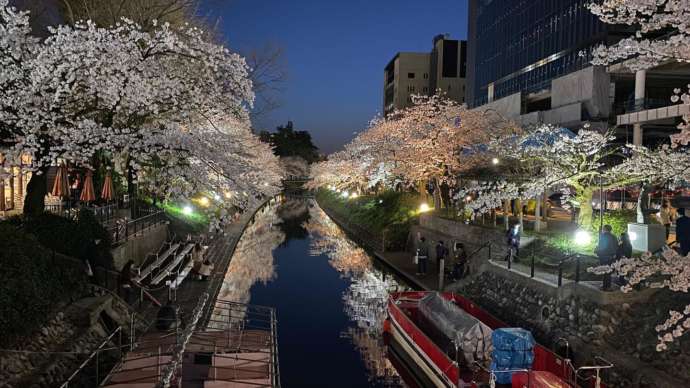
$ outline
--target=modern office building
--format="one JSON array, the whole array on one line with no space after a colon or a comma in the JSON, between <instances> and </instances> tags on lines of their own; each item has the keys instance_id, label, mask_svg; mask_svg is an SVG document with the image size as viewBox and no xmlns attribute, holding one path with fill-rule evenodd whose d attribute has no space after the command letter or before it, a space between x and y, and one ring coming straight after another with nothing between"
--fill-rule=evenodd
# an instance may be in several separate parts
<instances>
[{"instance_id":1,"label":"modern office building","mask_svg":"<svg viewBox=\"0 0 690 388\"><path fill-rule=\"evenodd\" d=\"M411 105L413 95L433 95L439 88L449 97L464 104L466 69L466 42L450 39L444 35L438 35L433 40L433 45L431 53L398 52L385 68L384 72L383 113L387 114L397 109L402 109Z\"/></svg>"},{"instance_id":2,"label":"modern office building","mask_svg":"<svg viewBox=\"0 0 690 388\"><path fill-rule=\"evenodd\" d=\"M549 123L576 128L586 121L599 128L617 127L619 134L631 142L654 142L667 137L677 124L678 116L673 113L664 114L661 120L647 120L644 135L638 119L638 111L669 105L674 86L687 84L690 74L684 66L666 64L645 72L632 71L624 62L604 68L590 65L592 49L602 43L613 44L631 32L624 27L604 24L585 7L591 0L469 0L467 101L469 106L477 109L490 110L523 124Z\"/></svg>"}]
</instances>

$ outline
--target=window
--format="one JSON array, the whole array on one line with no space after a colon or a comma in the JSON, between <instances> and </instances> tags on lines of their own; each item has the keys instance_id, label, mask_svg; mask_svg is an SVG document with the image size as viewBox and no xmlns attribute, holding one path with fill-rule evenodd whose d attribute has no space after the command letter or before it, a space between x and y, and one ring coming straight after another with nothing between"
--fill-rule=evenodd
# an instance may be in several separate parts
<instances>
[{"instance_id":1,"label":"window","mask_svg":"<svg viewBox=\"0 0 690 388\"><path fill-rule=\"evenodd\" d=\"M424 79L428 79L429 78L429 74L428 73L424 73L423 76Z\"/></svg>"},{"instance_id":2,"label":"window","mask_svg":"<svg viewBox=\"0 0 690 388\"><path fill-rule=\"evenodd\" d=\"M423 93L428 93L428 87L423 87Z\"/></svg>"},{"instance_id":3,"label":"window","mask_svg":"<svg viewBox=\"0 0 690 388\"><path fill-rule=\"evenodd\" d=\"M411 72L409 73L408 74L408 79L414 79L415 77L415 73Z\"/></svg>"},{"instance_id":4,"label":"window","mask_svg":"<svg viewBox=\"0 0 690 388\"><path fill-rule=\"evenodd\" d=\"M415 92L415 86L411 85L409 86L408 87L408 92Z\"/></svg>"}]
</instances>

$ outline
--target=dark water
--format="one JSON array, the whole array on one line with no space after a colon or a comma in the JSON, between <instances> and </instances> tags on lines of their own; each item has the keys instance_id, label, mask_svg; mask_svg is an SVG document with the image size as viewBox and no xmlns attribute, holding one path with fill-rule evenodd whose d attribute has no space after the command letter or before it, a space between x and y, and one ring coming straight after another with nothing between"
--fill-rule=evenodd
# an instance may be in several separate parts
<instances>
[{"instance_id":1,"label":"dark water","mask_svg":"<svg viewBox=\"0 0 690 388\"><path fill-rule=\"evenodd\" d=\"M239 244L227 275L223 298L232 297L238 301L275 307L277 311L281 383L283 387L400 387L404 385L386 356L386 349L381 337L381 321L384 316L385 298L389 290L406 288L380 268L339 229L311 200L285 199L267 207L257 216L254 224L246 231Z\"/></svg>"}]
</instances>

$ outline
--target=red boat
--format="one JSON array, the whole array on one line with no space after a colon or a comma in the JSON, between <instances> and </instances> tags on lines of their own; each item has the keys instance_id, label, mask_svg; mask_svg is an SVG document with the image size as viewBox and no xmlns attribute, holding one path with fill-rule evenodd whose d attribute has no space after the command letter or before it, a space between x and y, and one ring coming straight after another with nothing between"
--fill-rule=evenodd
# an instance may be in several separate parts
<instances>
[{"instance_id":1,"label":"red boat","mask_svg":"<svg viewBox=\"0 0 690 388\"><path fill-rule=\"evenodd\" d=\"M425 330L424 319L419 307L421 302L430 292L412 292L391 293L388 303L388 316L384 324L384 331L405 354L405 358L415 364L416 370L422 373L423 385L430 384L435 387L460 387L477 388L499 386L519 388L571 388L575 387L592 388L605 388L600 378L601 371L614 366L602 358L596 359L601 365L575 368L569 359L563 358L541 345L535 344L533 348L533 360L531 368L510 370L512 374L512 385L495 385L496 373L480 363L468 366L464 359L459 364L456 347L456 358L451 358L438 342L431 339L434 335ZM438 293L445 301L449 301L480 322L482 327L493 330L509 327L485 311L469 300L459 295L451 293Z\"/></svg>"}]
</instances>

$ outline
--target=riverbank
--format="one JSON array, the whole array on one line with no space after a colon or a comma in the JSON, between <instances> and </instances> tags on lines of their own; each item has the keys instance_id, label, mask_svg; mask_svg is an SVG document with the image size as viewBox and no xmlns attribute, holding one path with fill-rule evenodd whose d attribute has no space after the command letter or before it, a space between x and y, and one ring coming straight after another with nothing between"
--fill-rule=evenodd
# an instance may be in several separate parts
<instances>
[{"instance_id":1,"label":"riverbank","mask_svg":"<svg viewBox=\"0 0 690 388\"><path fill-rule=\"evenodd\" d=\"M446 287L464 295L498 318L512 325L529 329L541 343L553 348L566 338L577 365L594 364L596 356L601 356L615 363L615 368L608 372L604 380L611 387L690 387L690 371L685 367L690 361L690 340L680 337L670 351L659 352L655 349L657 341L654 328L669 310L681 308L689 302L677 299L668 293L651 290L629 293L599 291L600 280L577 282L564 278L561 285L552 273L536 271L532 277L528 264L522 263L509 268L501 257L505 250L502 233L491 228L469 225L436 218L432 215L423 215L421 225L412 225L411 236L424 235L430 241L438 240L463 242L471 251L480 250L478 256L470 258L470 275L459 282ZM363 226L349 224L326 205L321 207L337 223L375 256L420 289L431 290L437 289L431 278L419 279L416 275L410 252L382 252L368 239ZM494 249L478 249L487 243Z\"/></svg>"}]
</instances>

